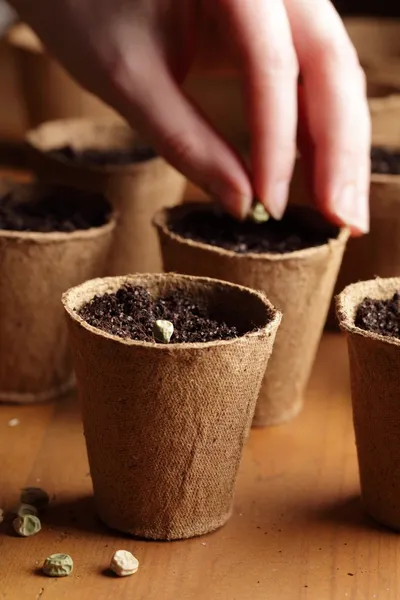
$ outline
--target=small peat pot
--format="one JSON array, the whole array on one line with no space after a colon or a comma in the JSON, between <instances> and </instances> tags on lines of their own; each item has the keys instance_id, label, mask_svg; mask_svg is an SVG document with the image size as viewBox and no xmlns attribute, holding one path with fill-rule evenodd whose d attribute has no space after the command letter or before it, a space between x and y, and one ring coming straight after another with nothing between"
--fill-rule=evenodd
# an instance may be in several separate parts
<instances>
[{"instance_id":1,"label":"small peat pot","mask_svg":"<svg viewBox=\"0 0 400 600\"><path fill-rule=\"evenodd\" d=\"M384 278L393 277L400 273L400 145L396 148L384 147L373 147L371 153L372 172L370 190L370 234L357 238L350 239L345 252L335 288L335 294L339 293L347 286L354 282L368 280L378 276ZM332 302L327 321L327 328L333 330L338 328L334 302Z\"/></svg>"},{"instance_id":2,"label":"small peat pot","mask_svg":"<svg viewBox=\"0 0 400 600\"><path fill-rule=\"evenodd\" d=\"M167 540L186 538L210 532L222 526L231 516L234 487L243 447L250 427L258 394L281 316L261 293L220 281L171 274L159 275L138 274L90 281L68 291L62 298L68 319L82 410L85 435L96 504L100 518L110 527L139 537Z\"/></svg>"},{"instance_id":3,"label":"small peat pot","mask_svg":"<svg viewBox=\"0 0 400 600\"><path fill-rule=\"evenodd\" d=\"M350 285L336 299L337 314L341 327L347 334L350 368L353 414L363 502L367 511L376 521L400 531L400 448L399 441L400 419L399 394L400 382L400 278L395 278L371 280Z\"/></svg>"},{"instance_id":4,"label":"small peat pot","mask_svg":"<svg viewBox=\"0 0 400 600\"><path fill-rule=\"evenodd\" d=\"M108 275L138 272L156 272L161 270L161 259L156 235L151 225L151 219L155 211L164 206L173 205L181 201L186 184L186 179L161 158L155 155L154 151L138 139L137 135L122 120L110 119L87 120L83 118L48 122L27 134L28 156L32 168L40 180L74 185L83 189L104 193L113 205L119 216L116 233L109 262Z\"/></svg>"},{"instance_id":5,"label":"small peat pot","mask_svg":"<svg viewBox=\"0 0 400 600\"><path fill-rule=\"evenodd\" d=\"M317 212L307 207L292 206L281 222L270 220L264 223L245 222L239 223L212 205L189 204L160 211L153 220L159 235L165 270L225 280L264 292L283 314L282 324L278 333L270 363L263 382L253 424L259 426L278 424L289 420L299 413L303 404L303 395L316 353L348 235L347 230L341 230L328 224Z\"/></svg>"},{"instance_id":6,"label":"small peat pot","mask_svg":"<svg viewBox=\"0 0 400 600\"><path fill-rule=\"evenodd\" d=\"M61 295L66 289L87 279L102 275L112 241L112 236L115 225L110 206L102 196L61 187L32 185L21 186L3 183L0 189L0 402L29 403L49 400L69 390L73 384L73 372L68 343L68 334L61 302Z\"/></svg>"}]
</instances>

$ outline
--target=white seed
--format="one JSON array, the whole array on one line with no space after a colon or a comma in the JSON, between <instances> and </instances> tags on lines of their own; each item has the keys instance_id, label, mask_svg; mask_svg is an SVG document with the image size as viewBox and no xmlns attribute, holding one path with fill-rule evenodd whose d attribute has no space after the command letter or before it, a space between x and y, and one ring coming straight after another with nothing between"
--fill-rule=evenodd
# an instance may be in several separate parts
<instances>
[{"instance_id":1,"label":"white seed","mask_svg":"<svg viewBox=\"0 0 400 600\"><path fill-rule=\"evenodd\" d=\"M110 569L117 575L121 577L131 575L137 572L139 566L139 562L129 551L123 550L119 550L114 553L110 565Z\"/></svg>"},{"instance_id":2,"label":"white seed","mask_svg":"<svg viewBox=\"0 0 400 600\"><path fill-rule=\"evenodd\" d=\"M38 517L33 515L25 515L20 517L15 518L13 522L13 527L16 533L22 537L29 537L34 535L38 533L41 529L41 523Z\"/></svg>"},{"instance_id":3,"label":"white seed","mask_svg":"<svg viewBox=\"0 0 400 600\"><path fill-rule=\"evenodd\" d=\"M157 342L167 344L169 343L174 331L174 326L170 321L164 320L156 320L154 324L153 331L154 338Z\"/></svg>"},{"instance_id":4,"label":"white seed","mask_svg":"<svg viewBox=\"0 0 400 600\"><path fill-rule=\"evenodd\" d=\"M21 490L20 501L25 504L29 504L34 506L40 509L46 506L49 502L49 497L47 493L42 489L38 487L26 487Z\"/></svg>"},{"instance_id":5,"label":"white seed","mask_svg":"<svg viewBox=\"0 0 400 600\"><path fill-rule=\"evenodd\" d=\"M73 570L73 559L67 554L61 554L57 553L53 554L46 558L43 565L42 570L47 576L54 577L63 577L67 576L71 574Z\"/></svg>"},{"instance_id":6,"label":"white seed","mask_svg":"<svg viewBox=\"0 0 400 600\"><path fill-rule=\"evenodd\" d=\"M18 426L20 424L20 420L18 418L14 418L8 421L8 426L13 427Z\"/></svg>"},{"instance_id":7,"label":"white seed","mask_svg":"<svg viewBox=\"0 0 400 600\"><path fill-rule=\"evenodd\" d=\"M30 504L23 503L19 503L11 509L11 513L17 516L22 517L26 515L31 515L36 516L38 515L38 511L36 507Z\"/></svg>"},{"instance_id":8,"label":"white seed","mask_svg":"<svg viewBox=\"0 0 400 600\"><path fill-rule=\"evenodd\" d=\"M257 202L257 203L253 205L250 211L249 215L249 219L257 223L263 223L269 220L270 216L263 205L259 202Z\"/></svg>"}]
</instances>

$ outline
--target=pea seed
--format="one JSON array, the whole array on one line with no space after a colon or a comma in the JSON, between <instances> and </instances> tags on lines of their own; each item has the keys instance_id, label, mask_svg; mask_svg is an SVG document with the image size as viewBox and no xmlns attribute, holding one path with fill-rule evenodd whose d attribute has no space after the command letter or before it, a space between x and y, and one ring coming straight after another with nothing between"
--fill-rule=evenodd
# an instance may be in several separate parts
<instances>
[{"instance_id":1,"label":"pea seed","mask_svg":"<svg viewBox=\"0 0 400 600\"><path fill-rule=\"evenodd\" d=\"M73 570L73 559L67 554L61 554L57 553L49 556L45 560L43 565L42 570L47 576L52 577L63 577L67 576L71 574Z\"/></svg>"},{"instance_id":2,"label":"pea seed","mask_svg":"<svg viewBox=\"0 0 400 600\"><path fill-rule=\"evenodd\" d=\"M38 517L34 515L27 515L16 517L13 521L13 527L16 533L22 537L29 537L34 535L38 533L41 529L41 523Z\"/></svg>"}]
</instances>

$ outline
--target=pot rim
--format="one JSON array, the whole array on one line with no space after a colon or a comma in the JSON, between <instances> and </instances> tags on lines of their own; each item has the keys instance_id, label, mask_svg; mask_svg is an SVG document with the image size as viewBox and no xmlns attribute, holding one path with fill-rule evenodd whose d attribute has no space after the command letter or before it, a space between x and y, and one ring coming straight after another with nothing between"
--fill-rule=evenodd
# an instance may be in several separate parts
<instances>
[{"instance_id":1,"label":"pot rim","mask_svg":"<svg viewBox=\"0 0 400 600\"><path fill-rule=\"evenodd\" d=\"M247 339L256 338L266 334L272 334L278 327L282 318L282 313L272 305L264 293L246 287L220 280L204 277L198 277L173 273L163 273L157 274L142 273L138 274L129 274L110 277L96 278L85 282L66 291L62 296L62 303L70 319L81 327L97 337L125 346L141 348L159 352L174 352L192 349L208 349L213 346L230 345L240 343ZM255 330L228 340L218 340L206 342L167 344L160 344L122 338L104 331L89 324L76 313L72 299L77 291L92 287L99 289L102 283L105 287L109 284L116 284L111 286L114 291L118 290L124 282L143 280L153 280L157 280L196 281L200 283L209 284L210 288L215 287L235 289L258 299L271 314L271 319L263 326ZM92 298L98 293L94 291ZM104 292L110 291L110 286Z\"/></svg>"},{"instance_id":2,"label":"pot rim","mask_svg":"<svg viewBox=\"0 0 400 600\"><path fill-rule=\"evenodd\" d=\"M50 161L77 172L83 171L100 174L120 174L125 175L134 174L142 170L146 169L149 165L168 164L162 157L158 155L140 162L134 162L123 165L111 164L102 166L96 165L84 165L65 159L49 155L49 152L56 149L61 146L55 145L49 145L47 148L41 141L41 135L58 128L64 126L65 130L82 127L89 131L91 128L95 132L96 126L102 126L109 129L110 132L118 128L124 128L128 132L132 132L133 136L137 135L122 118L116 117L99 117L95 118L81 117L73 117L71 118L57 119L46 121L34 128L27 131L25 135L25 142L29 150L45 158ZM66 143L73 145L74 135ZM94 132L93 137L93 144L96 148L96 136ZM110 149L117 147L110 144Z\"/></svg>"},{"instance_id":3,"label":"pot rim","mask_svg":"<svg viewBox=\"0 0 400 600\"><path fill-rule=\"evenodd\" d=\"M400 339L388 336L384 336L380 334L362 329L356 326L354 322L356 308L369 293L373 299L388 299L395 291L400 290L400 277L383 278L377 277L378 278L357 282L349 285L344 288L342 292L335 297L336 312L340 327L346 333L372 340L382 342L389 345L400 347ZM375 295L378 291L378 296Z\"/></svg>"},{"instance_id":4,"label":"pot rim","mask_svg":"<svg viewBox=\"0 0 400 600\"><path fill-rule=\"evenodd\" d=\"M347 243L346 242L350 234L349 228L338 226L338 233L336 237L330 239L324 244L286 253L258 253L250 252L241 254L231 250L183 237L173 232L168 228L167 221L167 215L173 212L185 213L200 209L205 210L209 209L209 204L202 202L188 202L184 204L171 207L166 207L157 212L152 219L152 224L157 230L161 231L167 236L177 242L205 251L227 257L231 259L240 260L279 262L295 259L305 259L335 244ZM313 211L311 207L291 207L291 210L297 210L301 208Z\"/></svg>"}]
</instances>

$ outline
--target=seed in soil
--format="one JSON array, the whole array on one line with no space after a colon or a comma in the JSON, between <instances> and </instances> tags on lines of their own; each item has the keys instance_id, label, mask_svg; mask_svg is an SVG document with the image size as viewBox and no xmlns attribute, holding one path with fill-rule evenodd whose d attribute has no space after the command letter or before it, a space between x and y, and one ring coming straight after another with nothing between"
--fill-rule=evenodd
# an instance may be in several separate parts
<instances>
[{"instance_id":1,"label":"seed in soil","mask_svg":"<svg viewBox=\"0 0 400 600\"><path fill-rule=\"evenodd\" d=\"M39 510L43 508L48 505L50 500L48 495L46 491L41 488L37 487L26 487L21 490L20 499L21 503L35 506Z\"/></svg>"},{"instance_id":2,"label":"seed in soil","mask_svg":"<svg viewBox=\"0 0 400 600\"><path fill-rule=\"evenodd\" d=\"M167 320L174 324L174 333L169 343L181 343L208 342L216 340L229 340L245 333L217 318L206 306L201 304L198 299L191 296L183 289L178 288L164 296L154 299L144 287L125 284L117 292L95 297L77 311L79 316L92 326L119 337L154 343L153 330L154 322L158 320Z\"/></svg>"},{"instance_id":3,"label":"seed in soil","mask_svg":"<svg viewBox=\"0 0 400 600\"><path fill-rule=\"evenodd\" d=\"M108 221L111 211L110 206L101 195L67 188L60 186L56 186L37 191L36 195L27 201L16 197L12 192L0 198L0 229L12 231L26 231L47 233L52 232L70 232L103 226Z\"/></svg>"},{"instance_id":4,"label":"seed in soil","mask_svg":"<svg viewBox=\"0 0 400 600\"><path fill-rule=\"evenodd\" d=\"M97 149L89 148L82 150L78 150L69 145L54 149L48 152L49 155L57 159L75 163L82 166L93 166L102 167L115 165L120 166L143 162L154 158L157 156L155 152L151 147L144 145L135 145L134 147L125 149Z\"/></svg>"},{"instance_id":5,"label":"seed in soil","mask_svg":"<svg viewBox=\"0 0 400 600\"><path fill-rule=\"evenodd\" d=\"M396 291L391 298L384 300L378 300L367 297L361 302L356 311L355 325L364 330L385 336L388 336L400 339L400 291Z\"/></svg>"},{"instance_id":6,"label":"seed in soil","mask_svg":"<svg viewBox=\"0 0 400 600\"><path fill-rule=\"evenodd\" d=\"M139 567L139 562L136 557L132 556L134 555L128 551L124 550L117 550L114 554L111 560L110 566L110 570L120 577L128 576L136 573Z\"/></svg>"},{"instance_id":7,"label":"seed in soil","mask_svg":"<svg viewBox=\"0 0 400 600\"><path fill-rule=\"evenodd\" d=\"M48 556L44 562L42 569L43 573L50 577L63 577L67 576L71 574L73 570L73 559L67 554L56 553Z\"/></svg>"},{"instance_id":8,"label":"seed in soil","mask_svg":"<svg viewBox=\"0 0 400 600\"><path fill-rule=\"evenodd\" d=\"M232 251L240 254L251 253L270 253L281 254L326 244L332 238L337 237L338 229L330 224L321 220L317 225L310 220L303 219L296 213L287 213L282 220L278 221L271 218L263 222L256 222L250 219L240 222L216 207L204 208L194 209L179 217L171 217L168 224L170 230L182 237Z\"/></svg>"},{"instance_id":9,"label":"seed in soil","mask_svg":"<svg viewBox=\"0 0 400 600\"><path fill-rule=\"evenodd\" d=\"M13 521L13 526L14 530L19 536L24 537L29 537L34 535L38 533L41 529L41 524L40 520L37 516L29 514L25 514L27 515L16 517Z\"/></svg>"},{"instance_id":10,"label":"seed in soil","mask_svg":"<svg viewBox=\"0 0 400 600\"><path fill-rule=\"evenodd\" d=\"M170 341L174 331L174 326L170 321L162 320L156 320L154 324L153 331L155 341L161 343L168 344Z\"/></svg>"},{"instance_id":11,"label":"seed in soil","mask_svg":"<svg viewBox=\"0 0 400 600\"><path fill-rule=\"evenodd\" d=\"M400 175L400 151L382 147L373 147L371 150L371 169L372 173L381 174Z\"/></svg>"}]
</instances>

